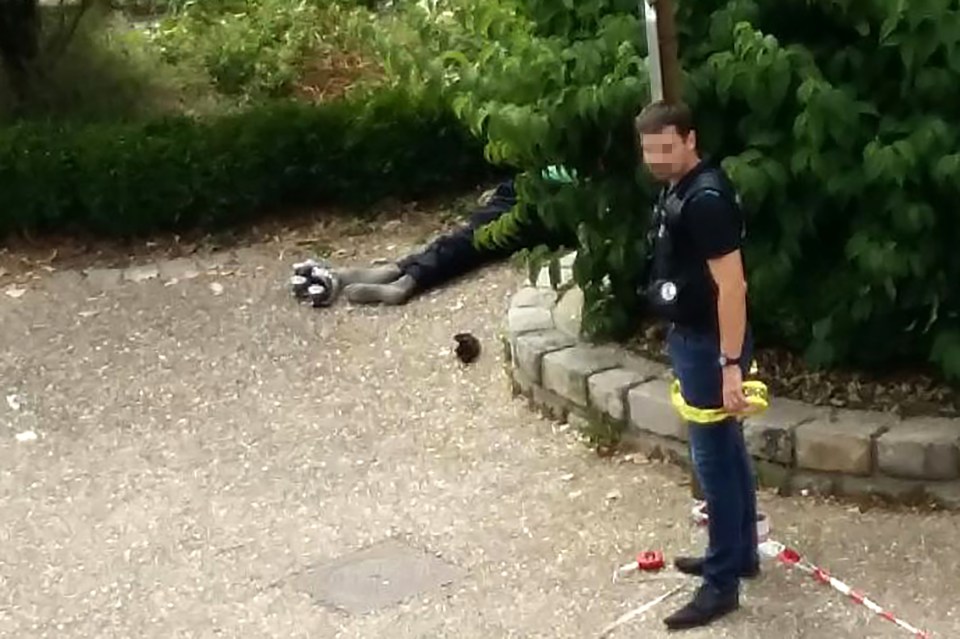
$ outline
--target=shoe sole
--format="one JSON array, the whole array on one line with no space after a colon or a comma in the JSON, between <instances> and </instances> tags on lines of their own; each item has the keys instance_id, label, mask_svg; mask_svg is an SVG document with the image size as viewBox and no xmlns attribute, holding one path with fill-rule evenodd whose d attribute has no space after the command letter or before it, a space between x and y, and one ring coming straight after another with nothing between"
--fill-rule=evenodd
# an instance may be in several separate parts
<instances>
[{"instance_id":1,"label":"shoe sole","mask_svg":"<svg viewBox=\"0 0 960 639\"><path fill-rule=\"evenodd\" d=\"M695 623L677 624L672 625L668 624L665 624L668 631L678 631L689 630L697 628L704 627L716 622L726 616L739 610L740 606L738 605L711 616L708 620Z\"/></svg>"}]
</instances>

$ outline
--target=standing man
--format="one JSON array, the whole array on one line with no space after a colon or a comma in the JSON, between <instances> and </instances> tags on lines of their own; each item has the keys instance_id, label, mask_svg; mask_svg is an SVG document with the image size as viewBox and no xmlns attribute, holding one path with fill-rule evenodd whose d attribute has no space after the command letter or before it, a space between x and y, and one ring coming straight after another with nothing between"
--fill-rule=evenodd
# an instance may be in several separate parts
<instances>
[{"instance_id":1,"label":"standing man","mask_svg":"<svg viewBox=\"0 0 960 639\"><path fill-rule=\"evenodd\" d=\"M734 415L747 409L742 380L752 355L752 341L747 320L745 272L741 249L745 231L743 216L735 189L719 165L700 157L691 112L685 105L654 102L642 111L634 123L641 142L643 159L653 176L665 184L655 209L651 230L652 260L647 297L658 315L669 322L668 352L686 404L701 408L723 408ZM692 464L707 503L709 543L705 558L680 557L675 563L678 570L704 579L693 600L663 621L671 629L691 628L704 625L739 608L739 580L758 574L755 484L739 418L733 417L715 424L688 424Z\"/></svg>"}]
</instances>

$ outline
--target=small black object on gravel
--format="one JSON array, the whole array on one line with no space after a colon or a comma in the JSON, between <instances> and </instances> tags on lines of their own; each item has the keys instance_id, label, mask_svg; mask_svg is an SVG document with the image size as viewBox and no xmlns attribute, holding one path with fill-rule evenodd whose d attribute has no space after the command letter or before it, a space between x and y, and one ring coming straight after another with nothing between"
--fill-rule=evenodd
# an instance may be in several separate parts
<instances>
[{"instance_id":1,"label":"small black object on gravel","mask_svg":"<svg viewBox=\"0 0 960 639\"><path fill-rule=\"evenodd\" d=\"M456 355L462 362L468 364L473 362L479 357L481 350L481 346L479 341L476 337L469 333L457 333L454 337L457 343L455 350Z\"/></svg>"}]
</instances>

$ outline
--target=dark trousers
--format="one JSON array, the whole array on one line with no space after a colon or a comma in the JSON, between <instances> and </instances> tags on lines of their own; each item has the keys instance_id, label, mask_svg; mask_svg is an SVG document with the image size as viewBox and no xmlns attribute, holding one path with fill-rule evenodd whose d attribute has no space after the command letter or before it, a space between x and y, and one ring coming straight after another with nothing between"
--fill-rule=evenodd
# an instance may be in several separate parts
<instances>
[{"instance_id":1,"label":"dark trousers","mask_svg":"<svg viewBox=\"0 0 960 639\"><path fill-rule=\"evenodd\" d=\"M757 512L755 484L750 459L744 440L741 421L731 418L722 422L702 425L693 423L689 425L690 450L693 468L707 504L709 544L705 558L704 577L706 583L722 593L738 589L740 572L755 566L757 559L757 541L756 524ZM722 407L722 372L718 363L720 352L718 334L673 327L668 337L668 348L675 375L679 381L684 399L689 405L702 408ZM748 332L742 355L743 372L747 373L752 356L752 339Z\"/></svg>"}]
</instances>

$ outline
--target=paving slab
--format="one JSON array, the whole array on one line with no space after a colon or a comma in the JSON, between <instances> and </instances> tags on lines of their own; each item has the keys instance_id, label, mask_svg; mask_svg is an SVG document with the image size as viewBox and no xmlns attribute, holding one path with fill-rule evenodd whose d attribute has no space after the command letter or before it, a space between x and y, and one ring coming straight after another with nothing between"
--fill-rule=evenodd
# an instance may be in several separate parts
<instances>
[{"instance_id":1,"label":"paving slab","mask_svg":"<svg viewBox=\"0 0 960 639\"><path fill-rule=\"evenodd\" d=\"M411 548L396 540L389 539L376 545L351 554L343 558L309 567L291 579L295 589L308 593L315 601L355 614L363 614L388 607L430 590L449 585L464 575L462 570L422 551Z\"/></svg>"}]
</instances>

